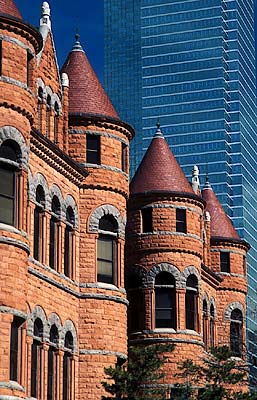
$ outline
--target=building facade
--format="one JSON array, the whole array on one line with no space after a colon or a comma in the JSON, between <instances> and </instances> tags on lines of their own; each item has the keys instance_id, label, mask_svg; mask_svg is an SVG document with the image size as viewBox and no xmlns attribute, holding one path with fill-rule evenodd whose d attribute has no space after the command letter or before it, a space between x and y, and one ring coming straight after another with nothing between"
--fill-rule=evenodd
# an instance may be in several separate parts
<instances>
[{"instance_id":1,"label":"building facade","mask_svg":"<svg viewBox=\"0 0 257 400\"><path fill-rule=\"evenodd\" d=\"M201 195L198 172L195 166L192 185L187 180L166 143L159 126L146 155L129 188L129 144L134 135L133 129L120 119L97 78L80 44L79 35L61 70L58 69L51 26L50 9L47 2L43 3L39 30L24 22L13 0L0 0L0 275L0 398L4 400L26 399L55 400L100 400L105 391L101 383L106 377L103 368L126 362L128 341L145 344L157 341L176 343L175 351L169 356L164 383L171 399L177 362L191 355L196 360L213 345L230 345L235 356L243 358L246 338L246 254L250 245L240 239L207 180ZM127 311L129 305L129 337L127 327Z\"/></svg>"},{"instance_id":2,"label":"building facade","mask_svg":"<svg viewBox=\"0 0 257 400\"><path fill-rule=\"evenodd\" d=\"M163 133L185 173L190 177L192 165L197 164L202 174L208 171L213 187L226 211L232 219L240 237L246 239L252 247L248 257L249 264L248 281L249 286L248 307L248 347L250 356L257 354L256 339L256 316L257 306L256 287L257 265L257 237L255 224L257 207L256 104L255 46L254 41L254 2L237 0L233 1L221 0L192 1L134 0L124 1L116 0L110 1L106 0L104 4L105 10L105 86L109 95L121 117L134 126L136 134L131 147L131 162L133 174L150 142L152 133L157 120L161 122ZM256 363L256 358L250 358L251 362ZM125 90L126 96L121 95Z\"/></svg>"}]
</instances>

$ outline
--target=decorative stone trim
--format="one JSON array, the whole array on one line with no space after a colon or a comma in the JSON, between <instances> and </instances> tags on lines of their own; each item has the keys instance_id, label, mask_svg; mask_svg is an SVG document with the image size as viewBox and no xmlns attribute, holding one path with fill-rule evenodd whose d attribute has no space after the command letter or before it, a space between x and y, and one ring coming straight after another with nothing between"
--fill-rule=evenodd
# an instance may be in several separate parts
<instances>
[{"instance_id":1,"label":"decorative stone trim","mask_svg":"<svg viewBox=\"0 0 257 400\"><path fill-rule=\"evenodd\" d=\"M27 318L27 314L19 310L5 306L0 306L0 313L7 314L11 314L16 316L19 317L23 318L25 321Z\"/></svg>"},{"instance_id":2,"label":"decorative stone trim","mask_svg":"<svg viewBox=\"0 0 257 400\"><path fill-rule=\"evenodd\" d=\"M171 274L175 279L176 285L176 287L181 287L181 276L180 272L177 267L171 264L167 263L160 263L151 268L149 272L146 275L146 282L145 282L147 287L152 287L153 289L155 282L155 276L162 272L167 272Z\"/></svg>"},{"instance_id":3,"label":"decorative stone trim","mask_svg":"<svg viewBox=\"0 0 257 400\"><path fill-rule=\"evenodd\" d=\"M79 129L69 129L69 134L83 134L87 135L87 134L91 135L107 137L118 141L127 145L129 145L129 142L126 140L112 133L110 133L99 131L95 131Z\"/></svg>"},{"instance_id":4,"label":"decorative stone trim","mask_svg":"<svg viewBox=\"0 0 257 400\"><path fill-rule=\"evenodd\" d=\"M140 277L142 281L142 285L143 287L147 287L147 272L142 266L138 265L134 265L130 267L128 271L128 278L131 275L136 275ZM149 274L150 270L148 273Z\"/></svg>"},{"instance_id":5,"label":"decorative stone trim","mask_svg":"<svg viewBox=\"0 0 257 400\"><path fill-rule=\"evenodd\" d=\"M155 231L153 232L137 233L131 234L128 236L133 237L150 236L161 235L166 236L164 235L176 236L189 237L200 241L203 242L203 241L200 236L194 234L186 233L181 233L173 231Z\"/></svg>"},{"instance_id":6,"label":"decorative stone trim","mask_svg":"<svg viewBox=\"0 0 257 400\"><path fill-rule=\"evenodd\" d=\"M170 203L160 204L156 203L154 204L150 204L152 205L141 207L144 208L149 208L147 207L161 209L165 208L174 209L183 209L194 212L195 213L198 215L202 216L202 212L198 212L200 211L196 209L197 208L186 206L179 206L172 204L174 203Z\"/></svg>"},{"instance_id":7,"label":"decorative stone trim","mask_svg":"<svg viewBox=\"0 0 257 400\"><path fill-rule=\"evenodd\" d=\"M75 226L74 224L75 229L78 229L79 221L79 215L77 205L73 196L69 195L67 195L64 201L63 206L63 212L66 217L66 211L68 207L71 207L73 211L75 220Z\"/></svg>"},{"instance_id":8,"label":"decorative stone trim","mask_svg":"<svg viewBox=\"0 0 257 400\"><path fill-rule=\"evenodd\" d=\"M0 381L0 388L10 389L13 390L17 390L22 392L25 393L25 388L16 382L14 381L7 381L9 382ZM0 398L1 400L1 395Z\"/></svg>"},{"instance_id":9,"label":"decorative stone trim","mask_svg":"<svg viewBox=\"0 0 257 400\"><path fill-rule=\"evenodd\" d=\"M66 320L63 326L63 328L60 335L60 345L63 349L64 347L65 337L67 332L69 332L72 334L73 340L73 352L76 353L78 352L78 348L77 333L74 325L72 321L70 320Z\"/></svg>"},{"instance_id":10,"label":"decorative stone trim","mask_svg":"<svg viewBox=\"0 0 257 400\"><path fill-rule=\"evenodd\" d=\"M210 299L210 307L209 307L210 309L212 304L213 305L214 311L214 319L217 315L217 310L215 300L213 297Z\"/></svg>"},{"instance_id":11,"label":"decorative stone trim","mask_svg":"<svg viewBox=\"0 0 257 400\"><path fill-rule=\"evenodd\" d=\"M48 329L49 331L47 333L48 338L50 338L50 331L52 326L55 325L57 328L58 329L59 343L60 345L60 338L62 331L62 326L60 318L54 311L53 314L52 312L48 318Z\"/></svg>"},{"instance_id":12,"label":"decorative stone trim","mask_svg":"<svg viewBox=\"0 0 257 400\"><path fill-rule=\"evenodd\" d=\"M62 193L59 187L55 184L54 183L50 189L50 193L49 200L50 203L47 203L47 209L51 210L51 203L54 196L55 196L59 199L61 210L61 218L65 219L64 211L63 207L64 201Z\"/></svg>"},{"instance_id":13,"label":"decorative stone trim","mask_svg":"<svg viewBox=\"0 0 257 400\"><path fill-rule=\"evenodd\" d=\"M184 287L186 287L186 282L187 278L191 275L195 275L197 277L198 281L198 289L200 285L200 276L198 271L194 266L190 266L186 268L185 268L183 272L182 271Z\"/></svg>"},{"instance_id":14,"label":"decorative stone trim","mask_svg":"<svg viewBox=\"0 0 257 400\"><path fill-rule=\"evenodd\" d=\"M87 298L103 300L112 301L123 304L127 305L130 303L125 299L117 296L101 294L99 293L81 293L74 290L68 286L55 280L54 279L47 276L30 266L28 268L28 272L39 278L68 293L69 293L77 298L87 299L85 298Z\"/></svg>"},{"instance_id":15,"label":"decorative stone trim","mask_svg":"<svg viewBox=\"0 0 257 400\"><path fill-rule=\"evenodd\" d=\"M38 186L41 185L44 191L45 195L46 204L46 208L50 209L49 208L49 204L51 203L49 190L47 182L45 177L40 173L36 173L34 177L31 179L30 175L29 178L29 200L33 201L34 203L36 200L36 191Z\"/></svg>"},{"instance_id":16,"label":"decorative stone trim","mask_svg":"<svg viewBox=\"0 0 257 400\"><path fill-rule=\"evenodd\" d=\"M34 57L35 57L35 53L32 51L30 47L26 45L22 42L19 40L15 38L10 37L5 35L0 34L0 39L1 41L5 41L16 45L30 52L30 54Z\"/></svg>"},{"instance_id":17,"label":"decorative stone trim","mask_svg":"<svg viewBox=\"0 0 257 400\"><path fill-rule=\"evenodd\" d=\"M27 332L28 336L33 336L34 324L35 320L38 318L40 319L43 325L43 339L45 339L49 337L49 328L46 315L45 312L41 306L37 305L32 312L28 317L27 326Z\"/></svg>"},{"instance_id":18,"label":"decorative stone trim","mask_svg":"<svg viewBox=\"0 0 257 400\"><path fill-rule=\"evenodd\" d=\"M14 226L2 223L0 223L0 230L7 231L5 232L10 232L18 234L23 237L26 238L28 238L28 234L27 233L23 231L18 229L15 227Z\"/></svg>"},{"instance_id":19,"label":"decorative stone trim","mask_svg":"<svg viewBox=\"0 0 257 400\"><path fill-rule=\"evenodd\" d=\"M140 339L134 339L129 341L130 344L148 344L163 343L185 343L198 345L202 347L204 347L204 345L202 341L200 341L192 339L184 339L180 338L164 337L161 338L155 337L148 338L150 337L146 338ZM155 333L152 331L143 331L147 333L148 332L152 334ZM156 334L159 334L159 332L156 332ZM192 334L192 332L189 333Z\"/></svg>"},{"instance_id":20,"label":"decorative stone trim","mask_svg":"<svg viewBox=\"0 0 257 400\"><path fill-rule=\"evenodd\" d=\"M23 250L25 250L29 255L30 253L30 247L26 244L18 240L11 238L6 237L4 236L0 236L0 243L8 244L9 245L13 245L13 246L21 248Z\"/></svg>"},{"instance_id":21,"label":"decorative stone trim","mask_svg":"<svg viewBox=\"0 0 257 400\"><path fill-rule=\"evenodd\" d=\"M126 236L125 235L125 228L126 222L122 217L118 209L112 205L109 204L105 204L101 206L94 210L89 219L89 232L96 233L98 233L99 227L99 222L102 217L106 215L112 215L116 220L118 224L118 234L122 237Z\"/></svg>"},{"instance_id":22,"label":"decorative stone trim","mask_svg":"<svg viewBox=\"0 0 257 400\"><path fill-rule=\"evenodd\" d=\"M114 291L124 294L126 294L126 290L123 288L118 287L112 284L105 283L101 282L97 282L93 283L80 283L79 286L81 288L97 288Z\"/></svg>"},{"instance_id":23,"label":"decorative stone trim","mask_svg":"<svg viewBox=\"0 0 257 400\"><path fill-rule=\"evenodd\" d=\"M113 356L121 358L125 360L127 359L127 355L123 353L111 351L105 350L93 350L81 349L79 352L79 354L84 355L113 355Z\"/></svg>"},{"instance_id":24,"label":"decorative stone trim","mask_svg":"<svg viewBox=\"0 0 257 400\"><path fill-rule=\"evenodd\" d=\"M231 318L231 314L234 309L239 309L242 313L244 320L245 318L245 311L242 304L239 302L231 302L227 307L224 313L224 320L230 320Z\"/></svg>"},{"instance_id":25,"label":"decorative stone trim","mask_svg":"<svg viewBox=\"0 0 257 400\"><path fill-rule=\"evenodd\" d=\"M130 176L119 168L110 166L109 165L101 164L84 163L80 163L81 166L85 168L89 168L102 169L116 172L121 174L126 177Z\"/></svg>"},{"instance_id":26,"label":"decorative stone trim","mask_svg":"<svg viewBox=\"0 0 257 400\"><path fill-rule=\"evenodd\" d=\"M9 139L14 141L18 144L20 148L21 154L20 162L27 167L28 166L29 150L29 149L25 142L24 138L20 131L18 131L15 127L9 126L5 126L0 128L0 147L4 141Z\"/></svg>"},{"instance_id":27,"label":"decorative stone trim","mask_svg":"<svg viewBox=\"0 0 257 400\"><path fill-rule=\"evenodd\" d=\"M209 315L210 307L209 300L208 296L206 292L203 292L202 297L202 304L204 300L206 301L207 305L207 312Z\"/></svg>"},{"instance_id":28,"label":"decorative stone trim","mask_svg":"<svg viewBox=\"0 0 257 400\"><path fill-rule=\"evenodd\" d=\"M34 93L32 91L27 85L20 81L7 76L2 75L1 77L0 75L0 81L5 82L3 83L8 83L19 87L27 91L31 96L35 97Z\"/></svg>"}]
</instances>

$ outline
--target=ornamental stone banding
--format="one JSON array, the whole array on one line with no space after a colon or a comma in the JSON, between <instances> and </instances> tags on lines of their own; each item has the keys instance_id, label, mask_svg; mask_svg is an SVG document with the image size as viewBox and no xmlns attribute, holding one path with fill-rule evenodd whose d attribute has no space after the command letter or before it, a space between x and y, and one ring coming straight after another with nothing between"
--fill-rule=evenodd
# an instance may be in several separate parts
<instances>
[{"instance_id":1,"label":"ornamental stone banding","mask_svg":"<svg viewBox=\"0 0 257 400\"><path fill-rule=\"evenodd\" d=\"M118 141L127 145L129 145L129 144L128 140L126 140L112 133L103 132L99 131L95 131L79 129L69 129L69 134L79 134L99 136L107 137Z\"/></svg>"},{"instance_id":2,"label":"ornamental stone banding","mask_svg":"<svg viewBox=\"0 0 257 400\"><path fill-rule=\"evenodd\" d=\"M58 330L58 344L60 347L60 338L62 331L62 326L60 318L60 317L54 312L50 314L48 318L48 323L46 335L50 341L50 331L52 327L53 326L55 325Z\"/></svg>"},{"instance_id":3,"label":"ornamental stone banding","mask_svg":"<svg viewBox=\"0 0 257 400\"><path fill-rule=\"evenodd\" d=\"M58 198L60 205L60 210L61 214L60 217L64 219L65 219L64 209L63 207L64 201L62 193L60 187L55 184L54 183L50 189L50 197L49 195L50 205L47 201L47 209L51 210L51 203L54 196L55 196Z\"/></svg>"},{"instance_id":4,"label":"ornamental stone banding","mask_svg":"<svg viewBox=\"0 0 257 400\"><path fill-rule=\"evenodd\" d=\"M63 328L60 335L60 344L61 348L64 348L65 338L66 334L69 332L70 332L73 338L73 352L76 353L78 352L78 348L77 333L74 325L72 321L70 320L66 320L63 326Z\"/></svg>"},{"instance_id":5,"label":"ornamental stone banding","mask_svg":"<svg viewBox=\"0 0 257 400\"><path fill-rule=\"evenodd\" d=\"M21 154L19 162L23 165L27 167L28 165L28 159L29 149L25 142L24 138L21 132L16 129L15 127L9 126L5 126L0 128L0 147L4 141L8 140L12 140L18 144L21 152Z\"/></svg>"},{"instance_id":6,"label":"ornamental stone banding","mask_svg":"<svg viewBox=\"0 0 257 400\"><path fill-rule=\"evenodd\" d=\"M65 199L63 205L63 212L66 218L66 211L68 207L71 207L73 211L74 215L74 220L75 218L74 225L75 229L78 229L79 221L79 215L77 205L75 201L75 200L72 195L68 194Z\"/></svg>"},{"instance_id":7,"label":"ornamental stone banding","mask_svg":"<svg viewBox=\"0 0 257 400\"><path fill-rule=\"evenodd\" d=\"M38 318L41 320L43 327L43 339L49 338L48 337L49 331L48 324L45 312L41 306L37 305L29 316L28 318L27 327L27 332L28 336L33 336L34 328L34 323L37 318Z\"/></svg>"},{"instance_id":8,"label":"ornamental stone banding","mask_svg":"<svg viewBox=\"0 0 257 400\"><path fill-rule=\"evenodd\" d=\"M242 313L244 321L245 319L245 311L242 304L239 302L231 302L227 307L224 313L224 320L230 320L231 318L231 314L234 309L239 309Z\"/></svg>"},{"instance_id":9,"label":"ornamental stone banding","mask_svg":"<svg viewBox=\"0 0 257 400\"><path fill-rule=\"evenodd\" d=\"M188 266L190 267L186 267L183 272L182 271L184 287L186 287L186 283L187 279L190 275L195 275L197 277L198 283L198 289L200 286L200 276L198 270L193 266Z\"/></svg>"},{"instance_id":10,"label":"ornamental stone banding","mask_svg":"<svg viewBox=\"0 0 257 400\"><path fill-rule=\"evenodd\" d=\"M126 236L125 235L125 229L126 221L124 221L118 209L112 205L108 204L106 204L101 206L94 210L89 219L89 232L94 233L98 233L99 229L99 223L100 219L104 216L109 215L113 216L116 220L118 225L118 234L122 237Z\"/></svg>"},{"instance_id":11,"label":"ornamental stone banding","mask_svg":"<svg viewBox=\"0 0 257 400\"><path fill-rule=\"evenodd\" d=\"M146 278L146 282L145 282L147 287L154 287L156 275L157 275L162 272L167 272L171 274L175 279L176 285L176 287L181 287L181 276L180 272L177 267L171 264L167 263L160 263L151 268L149 272L147 273Z\"/></svg>"},{"instance_id":12,"label":"ornamental stone banding","mask_svg":"<svg viewBox=\"0 0 257 400\"><path fill-rule=\"evenodd\" d=\"M51 203L51 199L47 182L45 177L40 173L36 173L32 180L31 179L29 174L29 199L34 202L36 201L36 192L37 188L39 185L42 186L45 196L45 198L46 208L49 209L49 207L47 208Z\"/></svg>"}]
</instances>

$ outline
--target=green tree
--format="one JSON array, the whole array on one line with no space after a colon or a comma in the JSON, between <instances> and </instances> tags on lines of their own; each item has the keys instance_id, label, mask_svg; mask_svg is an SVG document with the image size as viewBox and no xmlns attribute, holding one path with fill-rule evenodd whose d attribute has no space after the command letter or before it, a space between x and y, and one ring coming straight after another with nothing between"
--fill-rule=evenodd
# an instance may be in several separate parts
<instances>
[{"instance_id":1,"label":"green tree","mask_svg":"<svg viewBox=\"0 0 257 400\"><path fill-rule=\"evenodd\" d=\"M144 400L148 399L155 400L162 400L167 398L166 396L167 392L166 388L158 385L159 381L166 375L160 370L166 360L165 353L171 353L174 349L174 345L156 344L158 345L142 346L132 346L129 348L128 361L121 366L111 367L105 368L105 372L108 377L108 381L101 382L109 396L102 396L102 400L109 400L114 398L118 399L139 400Z\"/></svg>"},{"instance_id":2,"label":"green tree","mask_svg":"<svg viewBox=\"0 0 257 400\"><path fill-rule=\"evenodd\" d=\"M221 346L212 348L208 357L205 358L200 365L195 364L192 360L187 360L179 364L180 373L176 375L184 379L184 384L178 386L184 389L184 393L187 388L200 387L197 398L200 400L236 400L257 400L257 394L242 393L239 385L247 382L247 369L245 363L234 358L230 349L226 346Z\"/></svg>"}]
</instances>

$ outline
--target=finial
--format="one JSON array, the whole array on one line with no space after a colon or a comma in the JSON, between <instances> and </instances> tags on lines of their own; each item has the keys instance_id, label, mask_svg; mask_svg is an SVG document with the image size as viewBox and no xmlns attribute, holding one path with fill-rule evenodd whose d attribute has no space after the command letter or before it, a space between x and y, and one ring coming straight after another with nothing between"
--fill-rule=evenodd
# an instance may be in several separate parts
<instances>
[{"instance_id":1,"label":"finial","mask_svg":"<svg viewBox=\"0 0 257 400\"><path fill-rule=\"evenodd\" d=\"M83 51L83 49L80 43L80 37L78 25L78 21L76 20L75 38L75 43L73 47L72 51Z\"/></svg>"},{"instance_id":2,"label":"finial","mask_svg":"<svg viewBox=\"0 0 257 400\"><path fill-rule=\"evenodd\" d=\"M50 30L51 30L51 22L50 17L51 13L49 3L45 1L42 4L41 12L40 27L41 28L40 31L46 27Z\"/></svg>"},{"instance_id":3,"label":"finial","mask_svg":"<svg viewBox=\"0 0 257 400\"><path fill-rule=\"evenodd\" d=\"M195 164L192 171L192 188L195 193L198 194L200 193L200 188L199 173L199 169Z\"/></svg>"},{"instance_id":4,"label":"finial","mask_svg":"<svg viewBox=\"0 0 257 400\"><path fill-rule=\"evenodd\" d=\"M204 188L206 189L207 188L211 188L211 186L209 180L208 167L208 163L206 163L206 171L205 180L205 184Z\"/></svg>"},{"instance_id":5,"label":"finial","mask_svg":"<svg viewBox=\"0 0 257 400\"><path fill-rule=\"evenodd\" d=\"M69 79L67 74L66 73L62 73L61 78L62 87L69 87Z\"/></svg>"},{"instance_id":6,"label":"finial","mask_svg":"<svg viewBox=\"0 0 257 400\"><path fill-rule=\"evenodd\" d=\"M162 132L160 128L161 125L160 124L159 117L157 120L156 127L157 127L154 137L157 138L155 137L159 137L163 138L163 136Z\"/></svg>"}]
</instances>

